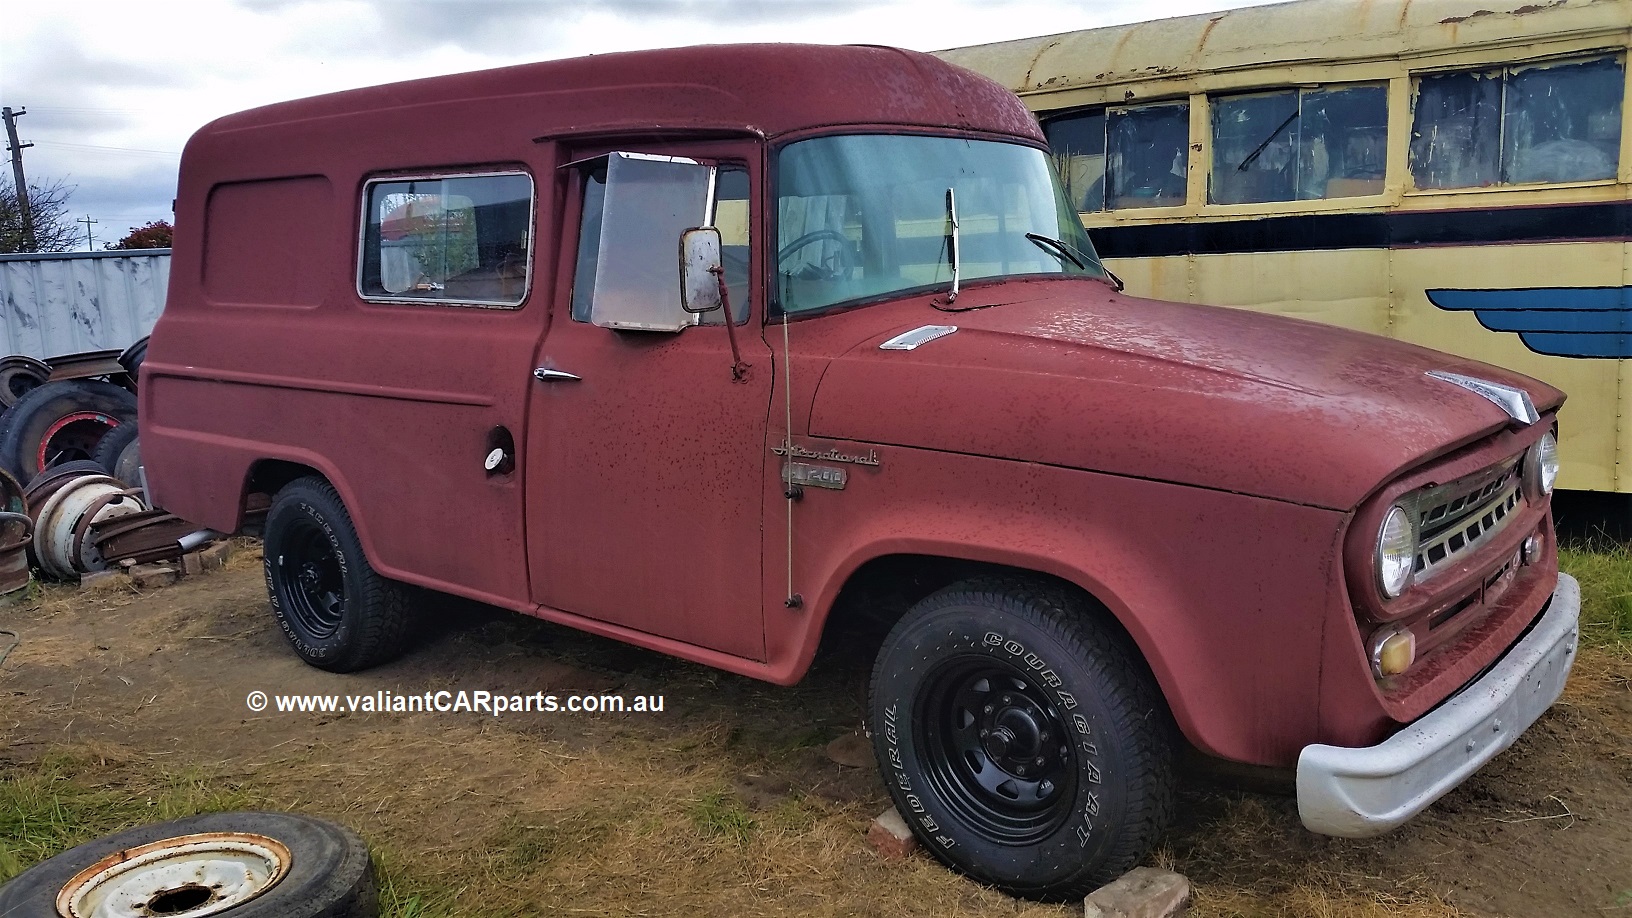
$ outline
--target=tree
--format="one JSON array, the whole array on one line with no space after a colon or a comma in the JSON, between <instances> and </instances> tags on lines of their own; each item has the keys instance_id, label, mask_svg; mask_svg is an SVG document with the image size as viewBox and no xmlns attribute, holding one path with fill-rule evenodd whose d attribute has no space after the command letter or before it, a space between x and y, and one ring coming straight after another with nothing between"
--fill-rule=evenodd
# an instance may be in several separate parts
<instances>
[{"instance_id":1,"label":"tree","mask_svg":"<svg viewBox=\"0 0 1632 918\"><path fill-rule=\"evenodd\" d=\"M24 246L23 220L14 184L9 177L0 178L0 254L31 252L49 253L70 251L77 247L80 237L78 229L68 210L68 200L75 188L59 180L43 185L30 182L28 195L35 244L30 248Z\"/></svg>"},{"instance_id":2,"label":"tree","mask_svg":"<svg viewBox=\"0 0 1632 918\"><path fill-rule=\"evenodd\" d=\"M133 227L128 234L115 243L106 244L104 249L113 250L168 248L172 245L173 226L167 221L162 219L147 223L140 227Z\"/></svg>"}]
</instances>

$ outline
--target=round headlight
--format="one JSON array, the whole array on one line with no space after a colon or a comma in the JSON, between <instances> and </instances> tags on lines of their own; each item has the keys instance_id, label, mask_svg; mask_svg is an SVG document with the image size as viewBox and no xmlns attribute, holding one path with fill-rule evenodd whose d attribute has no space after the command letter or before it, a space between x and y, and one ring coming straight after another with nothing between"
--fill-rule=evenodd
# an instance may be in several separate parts
<instances>
[{"instance_id":1,"label":"round headlight","mask_svg":"<svg viewBox=\"0 0 1632 918\"><path fill-rule=\"evenodd\" d=\"M1534 501L1546 497L1552 493L1559 469L1559 461L1557 441L1555 435L1549 432L1530 448L1525 458L1523 474L1523 483L1527 499Z\"/></svg>"},{"instance_id":2,"label":"round headlight","mask_svg":"<svg viewBox=\"0 0 1632 918\"><path fill-rule=\"evenodd\" d=\"M1378 535L1376 557L1379 586L1385 597L1391 599L1400 595L1409 584L1414 572L1416 549L1416 534L1410 514L1401 506L1393 505L1385 516Z\"/></svg>"}]
</instances>

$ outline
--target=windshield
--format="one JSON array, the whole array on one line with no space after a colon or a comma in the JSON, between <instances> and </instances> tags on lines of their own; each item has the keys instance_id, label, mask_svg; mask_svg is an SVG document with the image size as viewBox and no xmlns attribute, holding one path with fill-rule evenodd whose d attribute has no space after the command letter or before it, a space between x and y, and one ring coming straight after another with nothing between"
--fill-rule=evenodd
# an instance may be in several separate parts
<instances>
[{"instance_id":1,"label":"windshield","mask_svg":"<svg viewBox=\"0 0 1632 918\"><path fill-rule=\"evenodd\" d=\"M952 285L952 212L955 208L959 280L964 283L985 278L1027 275L1104 276L1082 226L1063 195L1046 151L1017 144L929 136L854 135L817 138L790 144L778 158L778 250L777 297L783 310L795 314L912 290Z\"/></svg>"}]
</instances>

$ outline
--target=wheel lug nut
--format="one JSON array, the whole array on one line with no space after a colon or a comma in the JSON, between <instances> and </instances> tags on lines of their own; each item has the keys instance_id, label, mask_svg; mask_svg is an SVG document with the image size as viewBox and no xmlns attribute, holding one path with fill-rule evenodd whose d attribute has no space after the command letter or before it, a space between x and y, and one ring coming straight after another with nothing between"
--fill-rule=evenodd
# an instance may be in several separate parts
<instances>
[{"instance_id":1,"label":"wheel lug nut","mask_svg":"<svg viewBox=\"0 0 1632 918\"><path fill-rule=\"evenodd\" d=\"M1040 741L1045 742L1049 741L1050 737L1049 733L1045 731L1041 732L1039 737Z\"/></svg>"},{"instance_id":2,"label":"wheel lug nut","mask_svg":"<svg viewBox=\"0 0 1632 918\"><path fill-rule=\"evenodd\" d=\"M1036 765L1041 766L1045 765L1046 761L1044 757L1039 756L1034 760Z\"/></svg>"},{"instance_id":3,"label":"wheel lug nut","mask_svg":"<svg viewBox=\"0 0 1632 918\"><path fill-rule=\"evenodd\" d=\"M1027 772L1025 766L1018 766L1016 769L1016 773L1021 776L1025 776Z\"/></svg>"},{"instance_id":4,"label":"wheel lug nut","mask_svg":"<svg viewBox=\"0 0 1632 918\"><path fill-rule=\"evenodd\" d=\"M1004 704L1010 704L1013 696L1007 695L1001 697Z\"/></svg>"},{"instance_id":5,"label":"wheel lug nut","mask_svg":"<svg viewBox=\"0 0 1632 918\"><path fill-rule=\"evenodd\" d=\"M981 729L979 732L979 736L983 738L988 736L990 732L988 729Z\"/></svg>"},{"instance_id":6,"label":"wheel lug nut","mask_svg":"<svg viewBox=\"0 0 1632 918\"><path fill-rule=\"evenodd\" d=\"M994 709L992 705L985 705L983 709L984 713L988 714L993 713Z\"/></svg>"}]
</instances>

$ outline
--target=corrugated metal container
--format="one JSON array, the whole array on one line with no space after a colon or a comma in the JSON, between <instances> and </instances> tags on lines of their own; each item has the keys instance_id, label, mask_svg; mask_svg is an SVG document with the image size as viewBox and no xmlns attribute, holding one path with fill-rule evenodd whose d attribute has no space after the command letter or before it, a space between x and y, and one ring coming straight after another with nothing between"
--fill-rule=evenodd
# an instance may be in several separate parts
<instances>
[{"instance_id":1,"label":"corrugated metal container","mask_svg":"<svg viewBox=\"0 0 1632 918\"><path fill-rule=\"evenodd\" d=\"M171 254L169 249L50 254L0 255L0 303L3 307L3 321L0 325L0 356L20 354L42 359L64 354L103 349L122 349L149 333L164 308Z\"/></svg>"}]
</instances>

